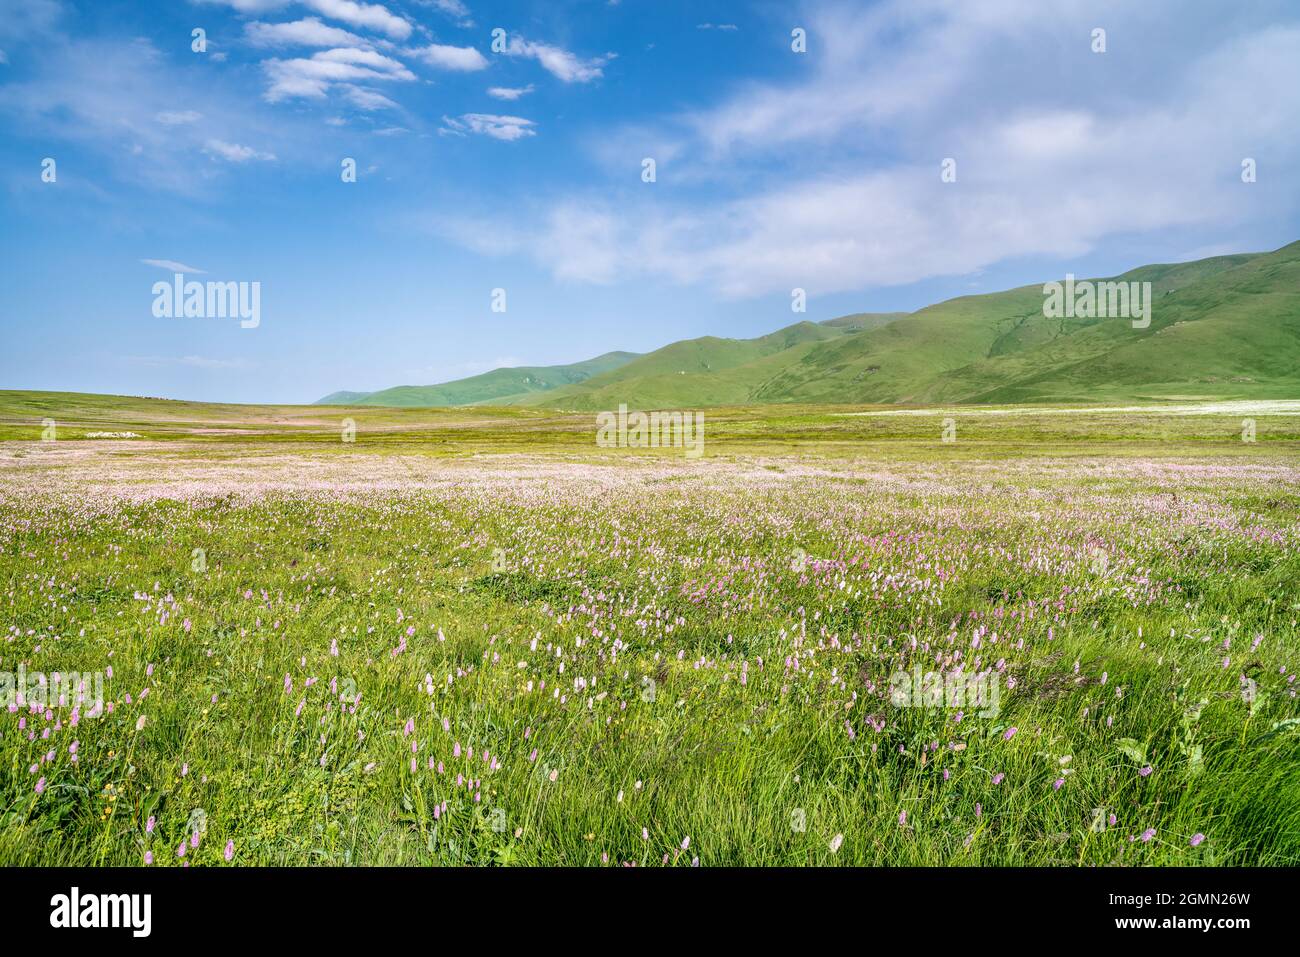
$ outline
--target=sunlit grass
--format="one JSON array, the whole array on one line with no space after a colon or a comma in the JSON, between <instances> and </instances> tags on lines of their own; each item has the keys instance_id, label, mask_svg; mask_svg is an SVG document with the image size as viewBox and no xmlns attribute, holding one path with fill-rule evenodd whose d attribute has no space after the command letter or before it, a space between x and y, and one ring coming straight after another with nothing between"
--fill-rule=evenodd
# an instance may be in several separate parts
<instances>
[{"instance_id":1,"label":"sunlit grass","mask_svg":"<svg viewBox=\"0 0 1300 957\"><path fill-rule=\"evenodd\" d=\"M1087 444L1069 418L960 427L956 444L907 430L860 446L861 421L814 410L754 413L725 412L700 461L589 448L575 418L572 441L506 424L490 430L502 455L422 448L419 436L263 440L232 436L153 443L6 442L0 472L0 671L111 670L103 716L15 708L0 714L0 862L28 864L223 864L306 864L1288 864L1300 859L1300 713L1291 679L1300 663L1300 479L1291 444L1222 440L1213 421L1159 421L1178 441L1115 435ZM915 667L985 672L1001 683L1000 710L895 707L890 676ZM783 451L783 426L802 447ZM1063 451L1044 452L1048 430Z\"/></svg>"}]
</instances>

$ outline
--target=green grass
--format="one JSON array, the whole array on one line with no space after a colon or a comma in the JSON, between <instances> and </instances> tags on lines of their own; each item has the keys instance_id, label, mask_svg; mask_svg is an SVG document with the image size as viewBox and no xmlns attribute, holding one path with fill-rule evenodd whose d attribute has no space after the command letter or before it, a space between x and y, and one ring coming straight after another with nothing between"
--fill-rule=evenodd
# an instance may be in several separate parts
<instances>
[{"instance_id":1,"label":"green grass","mask_svg":"<svg viewBox=\"0 0 1300 957\"><path fill-rule=\"evenodd\" d=\"M341 442L336 418L317 407L233 407L62 394L0 393L0 622L0 671L111 670L102 717L0 713L0 863L171 865L200 808L207 831L183 861L222 865L228 840L238 864L691 864L1294 864L1300 856L1300 708L1289 679L1300 666L1300 440L1292 416L1260 416L1253 445L1229 416L1079 415L959 416L956 442L940 442L938 416L845 416L835 407L731 408L707 418L704 459L594 448L592 417L511 410L356 410L357 441ZM957 665L999 677L1000 712L895 706L887 690L897 671ZM79 440L77 430L130 428L149 441ZM53 444L34 441L46 415L66 429Z\"/></svg>"}]
</instances>

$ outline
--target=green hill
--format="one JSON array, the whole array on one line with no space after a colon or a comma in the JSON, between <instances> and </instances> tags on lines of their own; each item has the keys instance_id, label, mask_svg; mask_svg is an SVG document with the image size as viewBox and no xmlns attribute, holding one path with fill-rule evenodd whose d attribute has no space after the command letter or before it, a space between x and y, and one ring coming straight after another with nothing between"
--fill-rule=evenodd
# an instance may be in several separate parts
<instances>
[{"instance_id":1,"label":"green hill","mask_svg":"<svg viewBox=\"0 0 1300 957\"><path fill-rule=\"evenodd\" d=\"M738 404L755 401L754 395L767 379L802 363L814 349L872 328L877 328L906 314L871 315L861 314L821 323L801 322L754 339L733 339L705 337L677 342L645 355L619 368L573 386L557 389L547 395L530 397L521 404L586 410L616 407L621 402L644 407Z\"/></svg>"},{"instance_id":2,"label":"green hill","mask_svg":"<svg viewBox=\"0 0 1300 957\"><path fill-rule=\"evenodd\" d=\"M1226 256L1186 263L1144 266L1119 276L1094 281L1151 282L1151 324L1139 330L1128 318L1045 318L1043 285L950 300L907 314L861 320L851 316L822 325L839 330L838 336L808 335L801 324L755 340L700 339L672 345L582 383L526 399L525 404L585 410L631 407L702 407L721 404L770 403L1087 402L1185 397L1272 398L1300 395L1300 242L1269 253Z\"/></svg>"},{"instance_id":3,"label":"green hill","mask_svg":"<svg viewBox=\"0 0 1300 957\"><path fill-rule=\"evenodd\" d=\"M502 368L471 377L435 385L421 386L399 386L372 393L335 392L313 403L320 405L354 405L400 407L442 407L484 404L511 404L532 394L583 381L592 376L615 369L637 358L637 353L611 352L582 362L558 366Z\"/></svg>"},{"instance_id":4,"label":"green hill","mask_svg":"<svg viewBox=\"0 0 1300 957\"><path fill-rule=\"evenodd\" d=\"M348 405L355 404L362 401L370 394L362 392L342 391L337 391L318 400L313 404L322 405Z\"/></svg>"},{"instance_id":5,"label":"green hill","mask_svg":"<svg viewBox=\"0 0 1300 957\"><path fill-rule=\"evenodd\" d=\"M405 386L366 395L335 393L321 403L401 406L510 405L589 411L618 408L697 408L722 405L793 403L987 403L1136 401L1163 398L1283 398L1300 396L1300 245L1298 241L1273 252L1224 256L1183 263L1150 265L1092 282L1151 283L1150 325L1138 329L1128 317L1047 318L1043 284L949 300L909 313L857 314L817 323L803 321L752 340L706 337L675 342L647 354L614 353L570 366L504 369L438 386Z\"/></svg>"}]
</instances>

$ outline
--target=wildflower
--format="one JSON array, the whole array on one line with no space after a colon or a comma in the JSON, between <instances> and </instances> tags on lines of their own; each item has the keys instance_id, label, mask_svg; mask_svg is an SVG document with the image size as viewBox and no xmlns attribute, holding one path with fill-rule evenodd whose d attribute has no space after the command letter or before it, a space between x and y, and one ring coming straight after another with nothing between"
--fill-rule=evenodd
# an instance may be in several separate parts
<instances>
[{"instance_id":1,"label":"wildflower","mask_svg":"<svg viewBox=\"0 0 1300 957\"><path fill-rule=\"evenodd\" d=\"M829 844L829 848L832 853L837 853L842 845L845 836L841 833L837 833L832 839Z\"/></svg>"},{"instance_id":2,"label":"wildflower","mask_svg":"<svg viewBox=\"0 0 1300 957\"><path fill-rule=\"evenodd\" d=\"M1199 832L1194 834L1190 840L1190 846L1195 847L1199 846L1205 839L1205 835Z\"/></svg>"},{"instance_id":3,"label":"wildflower","mask_svg":"<svg viewBox=\"0 0 1300 957\"><path fill-rule=\"evenodd\" d=\"M224 858L227 862L231 861L234 855L234 845L233 840L228 840L224 850Z\"/></svg>"},{"instance_id":4,"label":"wildflower","mask_svg":"<svg viewBox=\"0 0 1300 957\"><path fill-rule=\"evenodd\" d=\"M1018 727L1012 726L1005 731L1003 735L1004 740L1010 740L1017 733Z\"/></svg>"}]
</instances>

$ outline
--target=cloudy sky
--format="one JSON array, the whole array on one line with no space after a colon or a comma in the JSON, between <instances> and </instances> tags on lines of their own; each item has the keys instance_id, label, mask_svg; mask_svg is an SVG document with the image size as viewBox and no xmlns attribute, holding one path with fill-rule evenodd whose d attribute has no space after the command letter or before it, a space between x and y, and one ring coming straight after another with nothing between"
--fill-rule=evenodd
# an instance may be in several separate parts
<instances>
[{"instance_id":1,"label":"cloudy sky","mask_svg":"<svg viewBox=\"0 0 1300 957\"><path fill-rule=\"evenodd\" d=\"M1300 238L1300 7L1293 2L1193 0L868 0L800 3L691 0L2 0L0 17L0 388L60 389L234 401L309 402L330 391L443 381L507 365L571 362L616 349L646 351L683 337L759 335L799 319L901 309L1064 275L1111 275L1134 265L1277 247ZM180 269L193 280L261 283L261 322L154 317L152 285ZM791 289L807 290L807 315L791 314ZM506 312L491 310L493 289L506 290ZM343 182L343 160L355 160L357 182ZM806 53L791 49L796 27L806 33ZM1256 182L1242 183L1245 158L1254 160ZM940 175L947 158L955 161L955 183ZM644 182L645 159L655 160L655 182Z\"/></svg>"}]
</instances>

